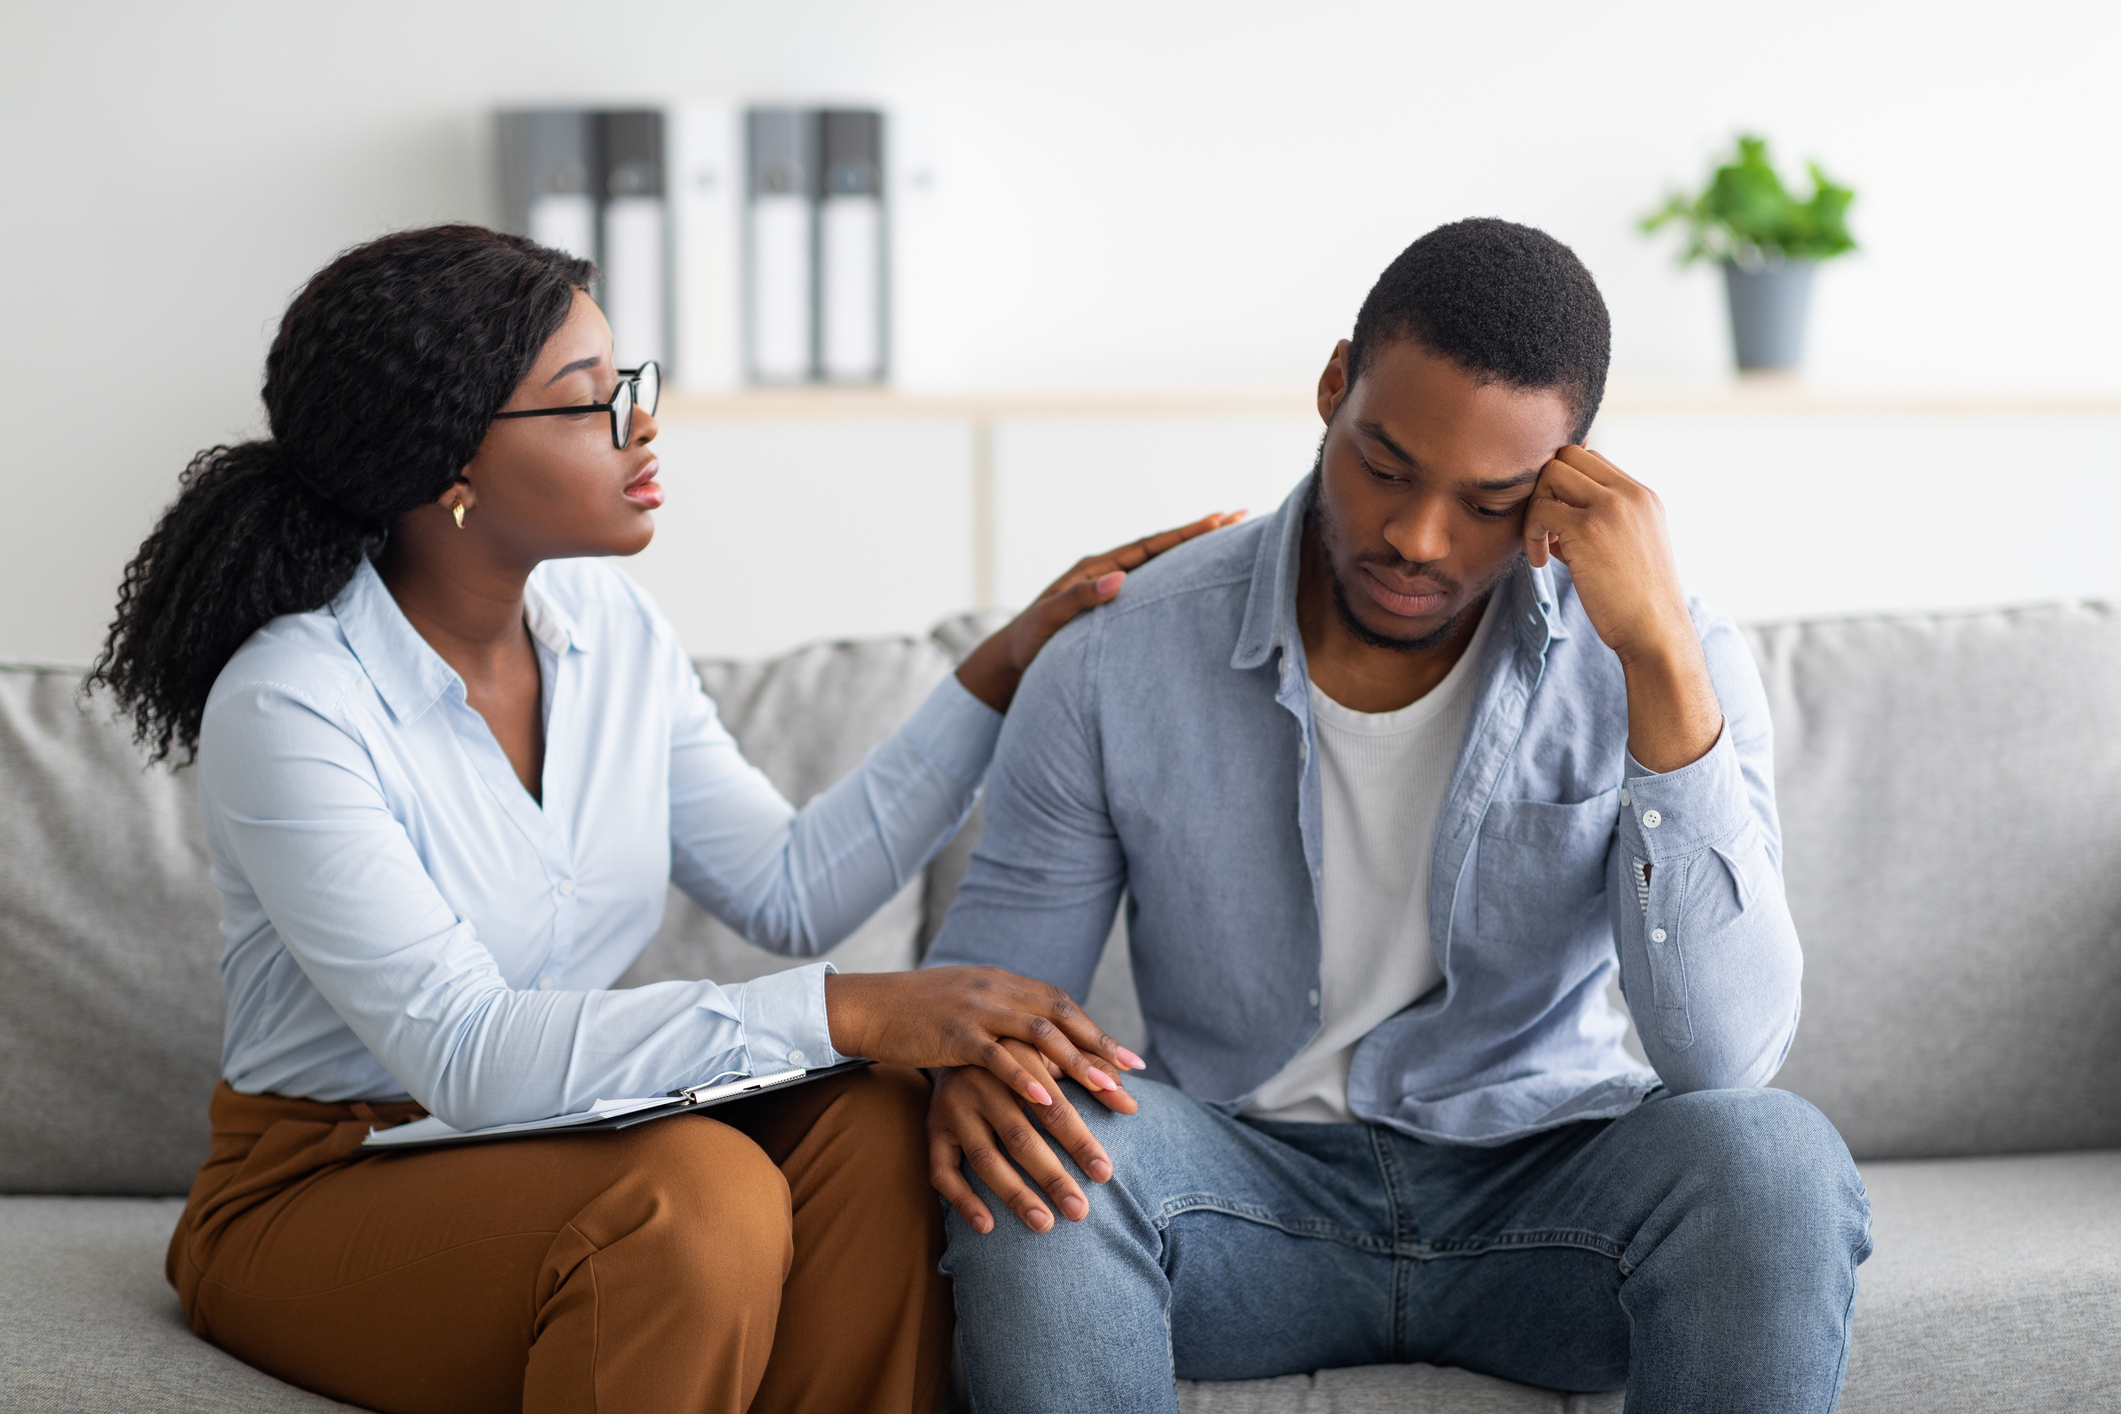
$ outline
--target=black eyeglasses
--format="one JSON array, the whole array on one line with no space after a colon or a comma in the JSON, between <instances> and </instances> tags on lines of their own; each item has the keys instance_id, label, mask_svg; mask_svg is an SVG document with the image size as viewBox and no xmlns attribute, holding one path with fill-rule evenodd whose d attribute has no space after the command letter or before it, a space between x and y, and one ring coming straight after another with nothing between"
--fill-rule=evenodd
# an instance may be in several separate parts
<instances>
[{"instance_id":1,"label":"black eyeglasses","mask_svg":"<svg viewBox=\"0 0 2121 1414\"><path fill-rule=\"evenodd\" d=\"M576 415L607 410L611 416L612 436L615 448L623 450L630 444L634 411L637 405L653 417L659 401L660 371L657 362L649 361L632 370L618 370L619 383L609 402L495 413L495 420L543 416Z\"/></svg>"}]
</instances>

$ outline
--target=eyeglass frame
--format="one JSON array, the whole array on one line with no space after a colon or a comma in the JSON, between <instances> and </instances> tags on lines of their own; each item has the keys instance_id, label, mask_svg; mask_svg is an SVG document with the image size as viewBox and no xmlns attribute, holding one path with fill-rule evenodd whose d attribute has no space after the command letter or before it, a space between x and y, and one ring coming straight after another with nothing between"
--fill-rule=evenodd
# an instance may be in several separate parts
<instances>
[{"instance_id":1,"label":"eyeglass frame","mask_svg":"<svg viewBox=\"0 0 2121 1414\"><path fill-rule=\"evenodd\" d=\"M630 445L633 413L640 405L639 388L643 375L654 369L657 402L659 402L661 377L659 362L649 359L634 369L615 369L619 381L609 402L500 412L493 414L493 420L544 416L577 415L600 411L610 413L614 448L623 451ZM618 396L621 389L628 391L624 424L620 421ZM652 418L655 414L655 406L648 406L647 411Z\"/></svg>"}]
</instances>

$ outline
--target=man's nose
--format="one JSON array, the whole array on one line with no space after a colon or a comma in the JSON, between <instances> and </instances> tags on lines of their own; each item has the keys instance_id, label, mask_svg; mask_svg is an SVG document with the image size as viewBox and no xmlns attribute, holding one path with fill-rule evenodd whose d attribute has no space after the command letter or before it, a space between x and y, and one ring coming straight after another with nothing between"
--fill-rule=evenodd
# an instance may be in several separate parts
<instances>
[{"instance_id":1,"label":"man's nose","mask_svg":"<svg viewBox=\"0 0 2121 1414\"><path fill-rule=\"evenodd\" d=\"M1413 498L1388 521L1384 531L1386 540L1403 559L1419 563L1447 560L1451 547L1448 521L1449 509L1442 497L1419 495Z\"/></svg>"}]
</instances>

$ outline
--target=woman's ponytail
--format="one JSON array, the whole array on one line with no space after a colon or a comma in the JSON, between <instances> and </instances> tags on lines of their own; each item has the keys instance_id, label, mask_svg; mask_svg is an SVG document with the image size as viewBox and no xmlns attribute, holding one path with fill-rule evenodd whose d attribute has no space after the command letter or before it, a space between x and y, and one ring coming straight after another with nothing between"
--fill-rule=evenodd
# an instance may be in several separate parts
<instances>
[{"instance_id":1,"label":"woman's ponytail","mask_svg":"<svg viewBox=\"0 0 2121 1414\"><path fill-rule=\"evenodd\" d=\"M250 635L273 618L327 604L346 585L362 558L381 545L385 526L333 508L292 473L286 450L273 441L256 441L199 452L179 479L180 493L126 568L108 641L91 675L134 710L140 739L160 758L195 745L207 696L220 670Z\"/></svg>"},{"instance_id":2,"label":"woman's ponytail","mask_svg":"<svg viewBox=\"0 0 2121 1414\"><path fill-rule=\"evenodd\" d=\"M250 635L279 615L311 611L329 603L385 541L396 518L441 496L475 453L492 419L565 318L593 271L587 263L520 238L469 225L398 233L347 252L314 277L289 307L267 359L264 395L272 438L201 451L180 478L178 495L125 570L108 639L88 681L109 686L156 758L195 751L207 697L218 674Z\"/></svg>"}]
</instances>

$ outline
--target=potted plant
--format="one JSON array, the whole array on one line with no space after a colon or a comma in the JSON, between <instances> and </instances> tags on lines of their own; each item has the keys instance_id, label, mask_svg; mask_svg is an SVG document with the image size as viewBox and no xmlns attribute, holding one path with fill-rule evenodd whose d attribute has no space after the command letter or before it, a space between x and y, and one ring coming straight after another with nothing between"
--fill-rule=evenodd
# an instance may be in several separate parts
<instances>
[{"instance_id":1,"label":"potted plant","mask_svg":"<svg viewBox=\"0 0 2121 1414\"><path fill-rule=\"evenodd\" d=\"M1854 192L1829 180L1815 161L1808 166L1813 189L1809 198L1801 202L1784 186L1769 157L1766 139L1743 134L1732 159L1715 169L1706 188L1694 197L1676 193L1640 223L1647 234L1674 222L1686 223L1687 241L1679 256L1681 264L1710 259L1722 264L1737 364L1741 372L1795 368L1801 359L1812 278L1817 263L1857 248L1845 221Z\"/></svg>"}]
</instances>

